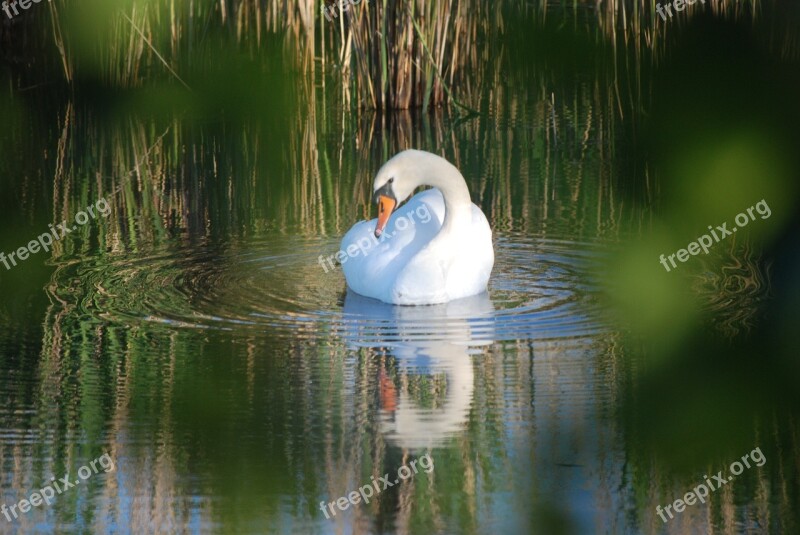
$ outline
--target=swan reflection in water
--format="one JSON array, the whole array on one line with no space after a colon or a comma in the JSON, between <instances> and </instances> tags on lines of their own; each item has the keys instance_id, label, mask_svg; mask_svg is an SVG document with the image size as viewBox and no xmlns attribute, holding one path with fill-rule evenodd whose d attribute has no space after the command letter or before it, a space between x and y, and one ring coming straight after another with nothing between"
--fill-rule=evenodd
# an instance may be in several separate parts
<instances>
[{"instance_id":1,"label":"swan reflection in water","mask_svg":"<svg viewBox=\"0 0 800 535\"><path fill-rule=\"evenodd\" d=\"M382 367L380 373L380 407L378 417L379 427L389 443L404 449L422 449L438 446L464 429L472 402L474 386L474 371L471 355L479 352L471 348L488 345L493 342L494 308L487 292L440 305L422 306L395 306L361 296L348 290L344 304L344 337L349 349L368 348L384 348L394 360L403 384L408 385L412 376L425 375L431 377L446 375L446 391L443 402L434 408L421 408L406 388L398 388ZM423 382L427 386L426 397L435 395L433 385Z\"/></svg>"}]
</instances>

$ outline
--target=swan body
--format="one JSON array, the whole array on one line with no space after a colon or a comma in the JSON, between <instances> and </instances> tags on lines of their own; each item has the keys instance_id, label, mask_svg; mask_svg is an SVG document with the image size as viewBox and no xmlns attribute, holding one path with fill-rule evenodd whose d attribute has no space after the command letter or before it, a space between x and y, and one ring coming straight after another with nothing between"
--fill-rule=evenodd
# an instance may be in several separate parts
<instances>
[{"instance_id":1,"label":"swan body","mask_svg":"<svg viewBox=\"0 0 800 535\"><path fill-rule=\"evenodd\" d=\"M362 221L353 226L343 238L341 250L347 253L341 262L348 286L356 293L392 304L407 305L437 304L482 293L486 290L494 261L491 229L484 214L471 200L464 178L454 166L441 157L424 151L406 150L393 157L379 170L374 183L375 199L379 205L379 218L368 221ZM396 211L396 206L411 195L416 188L425 185L434 187L416 195Z\"/></svg>"}]
</instances>

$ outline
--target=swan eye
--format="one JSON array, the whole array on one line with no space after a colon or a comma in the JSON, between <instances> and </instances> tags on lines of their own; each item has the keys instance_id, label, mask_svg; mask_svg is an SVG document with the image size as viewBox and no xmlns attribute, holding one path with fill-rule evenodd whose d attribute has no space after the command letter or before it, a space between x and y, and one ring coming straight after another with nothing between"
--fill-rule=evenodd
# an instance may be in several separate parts
<instances>
[{"instance_id":1,"label":"swan eye","mask_svg":"<svg viewBox=\"0 0 800 535\"><path fill-rule=\"evenodd\" d=\"M389 184L393 183L394 179L394 177L392 177L386 182Z\"/></svg>"}]
</instances>

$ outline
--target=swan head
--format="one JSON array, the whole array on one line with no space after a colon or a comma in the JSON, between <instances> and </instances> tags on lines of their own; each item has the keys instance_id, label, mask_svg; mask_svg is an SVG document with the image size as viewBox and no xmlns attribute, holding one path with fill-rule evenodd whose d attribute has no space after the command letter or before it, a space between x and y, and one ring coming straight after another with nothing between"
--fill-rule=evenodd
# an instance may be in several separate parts
<instances>
[{"instance_id":1,"label":"swan head","mask_svg":"<svg viewBox=\"0 0 800 535\"><path fill-rule=\"evenodd\" d=\"M380 237L394 209L411 195L418 186L423 185L420 173L420 157L429 153L415 150L405 150L396 155L384 164L378 172L375 178L373 200L378 206L378 222L375 232L375 238Z\"/></svg>"}]
</instances>

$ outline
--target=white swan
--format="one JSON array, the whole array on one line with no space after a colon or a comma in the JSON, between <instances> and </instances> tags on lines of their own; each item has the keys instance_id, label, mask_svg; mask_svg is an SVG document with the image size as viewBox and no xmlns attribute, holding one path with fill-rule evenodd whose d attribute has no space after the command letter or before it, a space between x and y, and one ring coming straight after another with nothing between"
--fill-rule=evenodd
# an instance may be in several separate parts
<instances>
[{"instance_id":1,"label":"white swan","mask_svg":"<svg viewBox=\"0 0 800 535\"><path fill-rule=\"evenodd\" d=\"M420 150L406 150L396 155L383 165L375 178L373 200L379 205L379 217L370 221L362 221L353 226L343 238L342 251L346 252L341 261L347 284L356 293L392 304L413 305L437 304L485 292L494 262L491 228L481 209L472 203L464 178L455 166L437 155ZM416 188L424 185L436 188L416 194L405 206L395 211L396 207L412 194Z\"/></svg>"}]
</instances>

